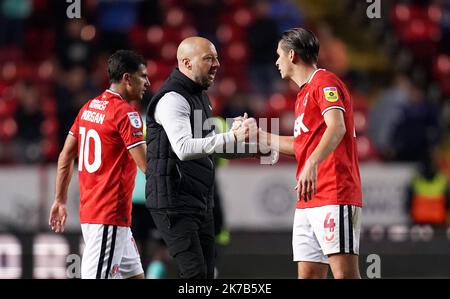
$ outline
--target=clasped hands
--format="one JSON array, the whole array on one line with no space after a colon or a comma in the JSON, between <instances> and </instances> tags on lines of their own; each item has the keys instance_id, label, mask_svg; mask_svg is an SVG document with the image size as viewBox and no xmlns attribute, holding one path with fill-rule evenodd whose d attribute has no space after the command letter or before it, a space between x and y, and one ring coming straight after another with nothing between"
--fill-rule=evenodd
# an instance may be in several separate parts
<instances>
[{"instance_id":1,"label":"clasped hands","mask_svg":"<svg viewBox=\"0 0 450 299\"><path fill-rule=\"evenodd\" d=\"M231 130L234 134L236 142L240 143L248 141L253 142L257 142L258 128L256 120L253 118L248 118L247 113L244 113L244 116L240 116L235 118L234 119Z\"/></svg>"}]
</instances>

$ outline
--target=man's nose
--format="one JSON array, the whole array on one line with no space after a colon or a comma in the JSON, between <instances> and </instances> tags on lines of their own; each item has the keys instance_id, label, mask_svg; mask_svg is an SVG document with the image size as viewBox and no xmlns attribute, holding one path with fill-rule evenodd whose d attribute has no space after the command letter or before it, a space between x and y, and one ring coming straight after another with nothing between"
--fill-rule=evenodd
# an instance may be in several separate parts
<instances>
[{"instance_id":1,"label":"man's nose","mask_svg":"<svg viewBox=\"0 0 450 299\"><path fill-rule=\"evenodd\" d=\"M220 67L220 63L218 59L214 59L213 66L218 67Z\"/></svg>"}]
</instances>

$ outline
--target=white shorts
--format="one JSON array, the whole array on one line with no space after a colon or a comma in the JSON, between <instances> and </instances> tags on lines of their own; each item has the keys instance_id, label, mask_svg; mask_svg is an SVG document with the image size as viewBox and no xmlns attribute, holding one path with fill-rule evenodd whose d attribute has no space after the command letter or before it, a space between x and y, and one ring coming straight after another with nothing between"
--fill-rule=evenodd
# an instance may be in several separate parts
<instances>
[{"instance_id":1,"label":"white shorts","mask_svg":"<svg viewBox=\"0 0 450 299\"><path fill-rule=\"evenodd\" d=\"M85 243L81 266L81 279L97 279L126 278L138 275L144 272L141 263L140 257L130 228L128 227L98 224L81 224L82 232Z\"/></svg>"},{"instance_id":2,"label":"white shorts","mask_svg":"<svg viewBox=\"0 0 450 299\"><path fill-rule=\"evenodd\" d=\"M296 209L294 218L292 243L293 249L293 260L297 262L300 261L319 262L328 264L328 255L339 253L359 254L359 248L361 217L361 208L356 206L348 205L328 205L320 207L301 209Z\"/></svg>"}]
</instances>

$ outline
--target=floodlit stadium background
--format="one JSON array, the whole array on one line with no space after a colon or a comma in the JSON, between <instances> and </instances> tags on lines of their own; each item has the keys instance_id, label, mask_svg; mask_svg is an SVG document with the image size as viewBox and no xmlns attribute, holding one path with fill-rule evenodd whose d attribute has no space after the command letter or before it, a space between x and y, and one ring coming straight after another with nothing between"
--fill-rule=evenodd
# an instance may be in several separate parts
<instances>
[{"instance_id":1,"label":"floodlit stadium background","mask_svg":"<svg viewBox=\"0 0 450 299\"><path fill-rule=\"evenodd\" d=\"M215 113L224 117L233 117L245 113L260 118L278 117L281 134L291 134L293 125L293 107L298 87L281 80L274 64L277 35L289 27L304 26L317 33L321 43L319 66L337 73L346 83L352 93L365 205L363 214L360 263L362 276L367 277L370 264L366 258L372 254L378 255L381 263L381 277L450 277L450 232L446 227L414 226L405 207L407 187L424 155L430 152L438 168L449 177L450 171L450 1L429 1L341 0L256 1L236 0L163 0L159 1L127 0L81 0L81 18L68 19L69 2L59 0L0 0L0 278L37 278L66 277L66 255L79 253L82 245L77 215L78 195L76 175L69 189L70 216L66 234L52 234L46 223L54 189L55 163L64 138L78 110L83 103L107 87L106 59L114 49L127 48L140 52L147 59L152 91L156 91L174 66L177 44L186 36L199 35L209 38L217 47L221 64L215 84L209 91ZM227 226L231 232L231 243L222 250L218 263L220 278L296 278L296 266L291 260L290 232L294 208L295 160L282 159L275 166L259 165L257 160L233 161L217 170ZM175 270L170 263L168 277L175 277Z\"/></svg>"}]
</instances>

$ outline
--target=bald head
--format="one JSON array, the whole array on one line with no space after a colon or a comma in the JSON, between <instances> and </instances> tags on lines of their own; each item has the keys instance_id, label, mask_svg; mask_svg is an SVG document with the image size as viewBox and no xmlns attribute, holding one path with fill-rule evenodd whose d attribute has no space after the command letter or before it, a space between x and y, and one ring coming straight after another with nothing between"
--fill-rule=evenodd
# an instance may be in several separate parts
<instances>
[{"instance_id":1,"label":"bald head","mask_svg":"<svg viewBox=\"0 0 450 299\"><path fill-rule=\"evenodd\" d=\"M179 64L181 60L185 58L191 58L194 56L199 54L199 53L204 51L210 47L214 47L214 46L208 39L201 37L196 36L192 37L189 37L183 40L179 45L177 51L177 59Z\"/></svg>"},{"instance_id":2,"label":"bald head","mask_svg":"<svg viewBox=\"0 0 450 299\"><path fill-rule=\"evenodd\" d=\"M220 65L218 61L217 52L214 45L207 39L196 36L194 37L190 37L183 40L178 47L177 54L178 67L180 71L192 80L206 88L212 84L217 70Z\"/></svg>"}]
</instances>

